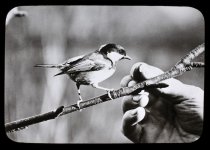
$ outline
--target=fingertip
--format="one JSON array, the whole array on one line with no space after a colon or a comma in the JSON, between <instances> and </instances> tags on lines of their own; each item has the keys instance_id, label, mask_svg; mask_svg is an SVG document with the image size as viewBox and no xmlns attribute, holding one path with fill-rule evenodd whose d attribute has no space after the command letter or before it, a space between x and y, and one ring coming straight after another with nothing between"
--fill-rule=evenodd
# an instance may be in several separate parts
<instances>
[{"instance_id":1,"label":"fingertip","mask_svg":"<svg viewBox=\"0 0 210 150\"><path fill-rule=\"evenodd\" d=\"M136 117L137 115L136 121L132 124L133 126L136 125L136 124L141 122L144 118L146 114L146 112L144 108L142 107L138 107L136 110Z\"/></svg>"},{"instance_id":2,"label":"fingertip","mask_svg":"<svg viewBox=\"0 0 210 150\"><path fill-rule=\"evenodd\" d=\"M123 78L120 83L120 86L123 87L127 87L129 82L133 79L132 78L130 75L128 75L124 77Z\"/></svg>"},{"instance_id":3,"label":"fingertip","mask_svg":"<svg viewBox=\"0 0 210 150\"><path fill-rule=\"evenodd\" d=\"M146 107L149 102L149 96L147 95L141 95L141 100L139 101L139 105L142 107Z\"/></svg>"},{"instance_id":4,"label":"fingertip","mask_svg":"<svg viewBox=\"0 0 210 150\"><path fill-rule=\"evenodd\" d=\"M133 101L134 101L140 105L138 106L145 107L146 107L149 102L149 93L147 92L142 93L144 94L140 94L133 96Z\"/></svg>"},{"instance_id":5,"label":"fingertip","mask_svg":"<svg viewBox=\"0 0 210 150\"><path fill-rule=\"evenodd\" d=\"M134 124L132 123L135 123L137 119L137 107L136 109L132 109L125 112L123 116L123 120L124 126L130 126Z\"/></svg>"},{"instance_id":6,"label":"fingertip","mask_svg":"<svg viewBox=\"0 0 210 150\"><path fill-rule=\"evenodd\" d=\"M137 82L133 80L132 80L128 83L128 87L131 87L137 84Z\"/></svg>"},{"instance_id":7,"label":"fingertip","mask_svg":"<svg viewBox=\"0 0 210 150\"><path fill-rule=\"evenodd\" d=\"M123 121L124 127L132 126L136 126L135 125L143 120L145 116L146 112L144 108L142 107L138 107L138 108L126 111L126 112L123 116Z\"/></svg>"},{"instance_id":8,"label":"fingertip","mask_svg":"<svg viewBox=\"0 0 210 150\"><path fill-rule=\"evenodd\" d=\"M128 95L123 97L122 102L122 108L124 114L126 111L134 109L140 106L142 107L146 107L149 102L149 93L144 91L145 92L141 92L141 94L133 95Z\"/></svg>"}]
</instances>

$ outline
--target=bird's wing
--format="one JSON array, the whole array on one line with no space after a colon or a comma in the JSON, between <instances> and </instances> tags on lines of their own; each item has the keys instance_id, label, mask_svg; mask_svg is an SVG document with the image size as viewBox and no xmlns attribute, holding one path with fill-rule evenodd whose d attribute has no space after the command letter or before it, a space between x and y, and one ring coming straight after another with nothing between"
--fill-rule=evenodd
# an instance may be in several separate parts
<instances>
[{"instance_id":1,"label":"bird's wing","mask_svg":"<svg viewBox=\"0 0 210 150\"><path fill-rule=\"evenodd\" d=\"M84 55L80 55L82 56L77 56L69 59L60 64L59 63L59 68L64 72L65 72L72 66L78 62L83 59Z\"/></svg>"},{"instance_id":2,"label":"bird's wing","mask_svg":"<svg viewBox=\"0 0 210 150\"><path fill-rule=\"evenodd\" d=\"M83 55L79 56L77 56L69 59L62 63L64 65L69 64L70 65L75 63L80 60L85 56Z\"/></svg>"},{"instance_id":3,"label":"bird's wing","mask_svg":"<svg viewBox=\"0 0 210 150\"><path fill-rule=\"evenodd\" d=\"M70 73L78 72L89 71L94 71L99 70L105 67L107 62L103 60L103 56L102 55L98 55L98 54L93 53L88 55L87 55L82 58L75 63L70 65L67 72Z\"/></svg>"},{"instance_id":4,"label":"bird's wing","mask_svg":"<svg viewBox=\"0 0 210 150\"><path fill-rule=\"evenodd\" d=\"M105 64L99 61L96 61L88 59L84 59L80 61L73 66L70 67L67 72L70 73L78 72L89 71L94 71L99 70L105 67Z\"/></svg>"}]
</instances>

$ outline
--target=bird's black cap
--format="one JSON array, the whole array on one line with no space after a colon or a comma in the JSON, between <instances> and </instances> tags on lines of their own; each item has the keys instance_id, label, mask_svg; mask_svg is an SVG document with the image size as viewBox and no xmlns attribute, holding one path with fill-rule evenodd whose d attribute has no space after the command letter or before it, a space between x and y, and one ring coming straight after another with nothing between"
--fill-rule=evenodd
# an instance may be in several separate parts
<instances>
[{"instance_id":1,"label":"bird's black cap","mask_svg":"<svg viewBox=\"0 0 210 150\"><path fill-rule=\"evenodd\" d=\"M107 55L107 53L109 53L113 51L115 51L125 56L126 56L126 52L122 46L112 43L108 43L110 44L102 45L99 49L100 53L102 53Z\"/></svg>"}]
</instances>

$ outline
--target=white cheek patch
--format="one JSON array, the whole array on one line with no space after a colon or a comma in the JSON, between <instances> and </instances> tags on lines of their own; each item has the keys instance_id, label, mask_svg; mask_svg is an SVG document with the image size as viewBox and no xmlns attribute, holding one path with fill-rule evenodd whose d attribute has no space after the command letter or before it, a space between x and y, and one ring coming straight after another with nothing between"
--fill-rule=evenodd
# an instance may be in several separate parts
<instances>
[{"instance_id":1,"label":"white cheek patch","mask_svg":"<svg viewBox=\"0 0 210 150\"><path fill-rule=\"evenodd\" d=\"M111 52L107 54L108 59L109 58L114 62L119 61L123 56L120 54L116 52Z\"/></svg>"}]
</instances>

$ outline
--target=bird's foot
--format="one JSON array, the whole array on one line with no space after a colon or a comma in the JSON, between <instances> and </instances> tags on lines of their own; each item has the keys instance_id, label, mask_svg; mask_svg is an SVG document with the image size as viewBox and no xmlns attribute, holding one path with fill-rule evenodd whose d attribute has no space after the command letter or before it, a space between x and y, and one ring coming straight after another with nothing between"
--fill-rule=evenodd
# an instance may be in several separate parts
<instances>
[{"instance_id":1,"label":"bird's foot","mask_svg":"<svg viewBox=\"0 0 210 150\"><path fill-rule=\"evenodd\" d=\"M80 106L80 103L84 100L78 100L77 103L77 105L81 113L82 110Z\"/></svg>"},{"instance_id":2,"label":"bird's foot","mask_svg":"<svg viewBox=\"0 0 210 150\"><path fill-rule=\"evenodd\" d=\"M109 97L109 98L113 100L114 98L113 99L110 92L115 90L113 89L109 89L107 90L106 90Z\"/></svg>"}]
</instances>

